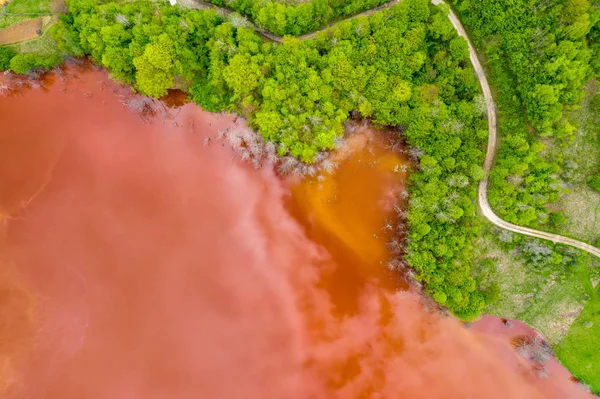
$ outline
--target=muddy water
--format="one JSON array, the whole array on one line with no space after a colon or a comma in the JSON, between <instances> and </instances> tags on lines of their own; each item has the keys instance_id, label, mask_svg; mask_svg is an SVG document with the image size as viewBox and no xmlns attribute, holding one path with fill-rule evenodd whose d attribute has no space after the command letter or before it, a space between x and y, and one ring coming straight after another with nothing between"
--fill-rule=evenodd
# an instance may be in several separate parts
<instances>
[{"instance_id":1,"label":"muddy water","mask_svg":"<svg viewBox=\"0 0 600 399\"><path fill-rule=\"evenodd\" d=\"M399 168L410 163L406 157L386 150L384 136L372 129L359 125L356 132L345 142L345 150L333 158L337 169L332 173L322 172L315 177L308 177L298 184L293 185L288 207L293 215L304 227L309 239L324 246L332 260L330 268L321 268L321 285L329 294L332 302L339 313L356 312L360 296L365 284L371 282L390 292L408 287L401 279L399 274L391 271L386 265L391 258L386 244L392 237L396 223L393 207L398 203L399 193L406 189L407 171L401 172Z\"/></svg>"},{"instance_id":2,"label":"muddy water","mask_svg":"<svg viewBox=\"0 0 600 399\"><path fill-rule=\"evenodd\" d=\"M514 351L500 326L491 324L465 329L460 322L425 311L417 295L404 291L402 281L385 267L389 256L385 245L394 195L403 189L405 174L393 171L407 161L387 152L378 134L360 133L350 140L350 150L338 160L338 170L297 182L282 182L267 167L258 171L238 161L227 147L215 140L206 148L204 138L215 136L220 128L236 126L233 118L205 113L190 105L172 109L164 107L153 117L141 117L123 106L128 91L109 83L104 72L78 72L65 83L56 76L41 89L21 91L0 99L1 132L0 137L0 203L3 217L0 344L1 373L7 398L267 398L506 398L587 397L577 385L557 378L539 379Z\"/></svg>"}]
</instances>

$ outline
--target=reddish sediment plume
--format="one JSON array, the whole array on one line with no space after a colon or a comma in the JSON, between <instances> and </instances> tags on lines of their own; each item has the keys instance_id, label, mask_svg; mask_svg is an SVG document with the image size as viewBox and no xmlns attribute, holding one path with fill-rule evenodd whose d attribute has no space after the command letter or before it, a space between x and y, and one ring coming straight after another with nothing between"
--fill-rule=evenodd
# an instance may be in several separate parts
<instances>
[{"instance_id":1,"label":"reddish sediment plume","mask_svg":"<svg viewBox=\"0 0 600 399\"><path fill-rule=\"evenodd\" d=\"M391 217L394 193L402 189L405 176L391 170L406 160L386 152L379 140L356 145L351 158L340 159L337 171L297 183L281 182L269 168L257 170L232 158L234 154L216 139L206 148L204 139L233 124L233 117L204 113L191 104L150 117L123 107L119 96L127 92L113 85L102 72L79 72L77 80L47 84L47 90L28 90L1 99L0 196L6 224L3 248L35 303L35 320L24 319L23 330L35 328L35 335L2 335L0 342L29 337L17 354L0 345L0 355L18 364L5 397L51 399L210 398L214 399L427 398L553 398L553 388L568 398L588 397L576 384L569 383L547 389L550 379L540 379L528 370L499 334L470 331L455 319L424 311L420 296L405 290L401 279L386 269L386 219ZM1 315L19 315L32 304L1 301Z\"/></svg>"}]
</instances>

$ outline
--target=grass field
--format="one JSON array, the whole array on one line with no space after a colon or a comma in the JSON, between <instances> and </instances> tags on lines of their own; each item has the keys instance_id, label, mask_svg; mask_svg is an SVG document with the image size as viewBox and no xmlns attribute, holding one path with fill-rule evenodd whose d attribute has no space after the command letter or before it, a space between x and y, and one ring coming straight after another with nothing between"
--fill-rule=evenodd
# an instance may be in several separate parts
<instances>
[{"instance_id":1,"label":"grass field","mask_svg":"<svg viewBox=\"0 0 600 399\"><path fill-rule=\"evenodd\" d=\"M600 348L598 344L600 337L600 299L597 295L594 300L589 301L560 344L555 347L556 354L561 361L572 373L576 377L584 382L592 389L594 393L600 395Z\"/></svg>"},{"instance_id":2,"label":"grass field","mask_svg":"<svg viewBox=\"0 0 600 399\"><path fill-rule=\"evenodd\" d=\"M568 220L565 225L554 226L552 231L594 244L600 237L600 192L593 189L588 185L589 180L600 171L600 115L591 109L591 100L600 93L600 83L593 78L586 86L586 96L580 107L570 112L568 118L578 127L574 132L572 141L563 148L555 148L553 142L547 142L549 153L564 157L564 168L562 176L566 182L569 193L563 196L555 208L564 212Z\"/></svg>"},{"instance_id":3,"label":"grass field","mask_svg":"<svg viewBox=\"0 0 600 399\"><path fill-rule=\"evenodd\" d=\"M27 16L2 16L4 17L0 17L0 29L3 29L20 22L31 18Z\"/></svg>"},{"instance_id":4,"label":"grass field","mask_svg":"<svg viewBox=\"0 0 600 399\"><path fill-rule=\"evenodd\" d=\"M52 0L11 0L6 6L6 10L7 14L29 14L33 13L44 14L50 14L52 10Z\"/></svg>"},{"instance_id":5,"label":"grass field","mask_svg":"<svg viewBox=\"0 0 600 399\"><path fill-rule=\"evenodd\" d=\"M584 288L600 277L600 261L590 258L588 263L582 266L580 272L574 273L569 270L570 266L546 264L532 267L521 254L519 249L506 251L497 244L498 239L490 235L503 235L502 240L509 240L512 233L493 229L494 233L488 233L476 243L481 261L485 259L494 259L498 273L497 278L501 291L500 300L485 309L485 313L521 320L538 330L554 345L559 343L567 333L590 297L588 290ZM547 245L539 240L527 238L525 242Z\"/></svg>"},{"instance_id":6,"label":"grass field","mask_svg":"<svg viewBox=\"0 0 600 399\"><path fill-rule=\"evenodd\" d=\"M52 0L12 0L6 4L6 15L2 15L0 18L0 30L22 21L33 18L45 15L50 15L52 11Z\"/></svg>"},{"instance_id":7,"label":"grass field","mask_svg":"<svg viewBox=\"0 0 600 399\"><path fill-rule=\"evenodd\" d=\"M551 345L559 361L565 365L572 374L592 389L596 394L600 394L600 298L597 293L600 279L600 259L588 257L587 262L574 273L564 273L560 266L548 266L536 268L526 262L518 250L507 251L499 247L497 240L488 234L480 239L476 246L481 252L482 259L493 259L496 263L501 294L499 301L484 309L485 313L521 320L542 333ZM508 234L496 230L495 234Z\"/></svg>"},{"instance_id":8,"label":"grass field","mask_svg":"<svg viewBox=\"0 0 600 399\"><path fill-rule=\"evenodd\" d=\"M44 17L50 19L44 24L43 33L39 38L7 46L20 53L36 53L42 55L60 54L60 52L56 44L49 31L56 17Z\"/></svg>"}]
</instances>

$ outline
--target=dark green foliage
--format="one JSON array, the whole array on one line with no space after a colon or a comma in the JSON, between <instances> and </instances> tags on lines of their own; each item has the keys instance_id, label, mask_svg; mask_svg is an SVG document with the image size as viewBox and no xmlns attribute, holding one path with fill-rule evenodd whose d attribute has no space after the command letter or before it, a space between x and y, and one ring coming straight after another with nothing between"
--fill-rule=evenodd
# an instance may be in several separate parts
<instances>
[{"instance_id":1,"label":"dark green foliage","mask_svg":"<svg viewBox=\"0 0 600 399\"><path fill-rule=\"evenodd\" d=\"M63 59L60 55L53 55L47 56L31 53L26 53L24 54L18 54L11 59L10 64L10 69L18 74L26 74L36 69L49 69L62 63Z\"/></svg>"},{"instance_id":2,"label":"dark green foliage","mask_svg":"<svg viewBox=\"0 0 600 399\"><path fill-rule=\"evenodd\" d=\"M600 4L597 0L592 1L592 6L590 10L590 21L592 25L588 34L587 37L588 44L592 53L591 58L591 66L594 70L595 75L600 77Z\"/></svg>"},{"instance_id":3,"label":"dark green foliage","mask_svg":"<svg viewBox=\"0 0 600 399\"><path fill-rule=\"evenodd\" d=\"M593 188L595 190L600 192L600 170L596 175L591 178L589 182L589 186Z\"/></svg>"},{"instance_id":4,"label":"dark green foliage","mask_svg":"<svg viewBox=\"0 0 600 399\"><path fill-rule=\"evenodd\" d=\"M0 46L0 71L4 71L9 69L10 67L10 62L12 58L16 55L16 52L9 48L4 46Z\"/></svg>"},{"instance_id":5,"label":"dark green foliage","mask_svg":"<svg viewBox=\"0 0 600 399\"><path fill-rule=\"evenodd\" d=\"M554 212L550 214L549 221L552 226L556 228L559 228L563 226L567 223L567 219L565 215L561 212Z\"/></svg>"},{"instance_id":6,"label":"dark green foliage","mask_svg":"<svg viewBox=\"0 0 600 399\"><path fill-rule=\"evenodd\" d=\"M73 26L73 18L71 14L60 14L59 19L64 22L52 26L51 31L52 36L56 39L57 45L60 51L79 57L85 55L85 53L81 46L78 33Z\"/></svg>"},{"instance_id":7,"label":"dark green foliage","mask_svg":"<svg viewBox=\"0 0 600 399\"><path fill-rule=\"evenodd\" d=\"M319 151L333 149L337 139L343 135L343 125L351 111L357 111L377 124L398 126L415 155L420 157L420 170L411 177L411 201L408 220L411 227L407 258L430 294L460 317L471 319L498 296L484 274L476 278L471 275L473 260L472 241L480 229L475 215L476 185L483 175L481 167L488 123L474 102L480 90L469 61L464 40L458 37L441 9L430 5L428 0L405 0L389 10L342 22L311 40L299 41L290 37L279 45L265 41L254 32L222 20L214 11L186 10L176 7L164 7L148 2L94 4L93 0L71 0L72 17L61 20L56 38L63 49L80 48L109 69L115 78L132 84L143 93L158 96L170 85L187 86L194 101L211 111L234 111L245 116L262 137L275 143L280 155L290 154L310 163ZM326 4L315 1L311 5L326 8Z\"/></svg>"}]
</instances>

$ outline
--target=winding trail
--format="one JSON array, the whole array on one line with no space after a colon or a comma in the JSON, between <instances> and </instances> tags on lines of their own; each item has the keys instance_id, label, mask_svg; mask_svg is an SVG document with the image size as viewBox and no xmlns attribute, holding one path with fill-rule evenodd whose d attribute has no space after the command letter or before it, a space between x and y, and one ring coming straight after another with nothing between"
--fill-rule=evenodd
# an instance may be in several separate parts
<instances>
[{"instance_id":1,"label":"winding trail","mask_svg":"<svg viewBox=\"0 0 600 399\"><path fill-rule=\"evenodd\" d=\"M431 0L432 4L439 6L444 5L448 8L449 12L448 16L457 33L467 41L471 62L478 78L486 103L489 129L487 150L483 168L485 177L480 181L478 192L478 200L483 216L496 226L513 232L570 246L580 249L600 258L600 249L584 242L567 237L512 224L502 219L494 213L489 203L487 194L490 173L493 163L497 147L497 119L495 102L483 68L478 58L474 47L459 19L452 9L442 0ZM227 15L232 14L231 10L199 0L178 0L179 4L190 8L201 9L216 9ZM343 20L366 16L392 6L402 0L393 0L380 6L346 18ZM249 21L248 23L261 35L270 40L281 43L284 38L271 33ZM320 32L327 30L341 21L336 22L314 32L296 37L300 40L312 39Z\"/></svg>"},{"instance_id":2,"label":"winding trail","mask_svg":"<svg viewBox=\"0 0 600 399\"><path fill-rule=\"evenodd\" d=\"M478 199L481 210L483 214L490 222L499 227L510 231L574 247L585 251L600 258L600 249L586 243L567 237L516 225L503 220L493 212L488 200L487 192L488 188L490 171L492 167L497 147L497 123L496 108L490 88L483 68L478 58L474 47L460 21L452 9L449 10L449 19L459 35L466 39L468 44L470 56L470 60L474 68L481 86L486 103L487 109L489 130L487 151L484 163L484 178L480 181L478 193ZM439 5L445 3L441 0L432 0L433 4Z\"/></svg>"}]
</instances>

